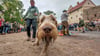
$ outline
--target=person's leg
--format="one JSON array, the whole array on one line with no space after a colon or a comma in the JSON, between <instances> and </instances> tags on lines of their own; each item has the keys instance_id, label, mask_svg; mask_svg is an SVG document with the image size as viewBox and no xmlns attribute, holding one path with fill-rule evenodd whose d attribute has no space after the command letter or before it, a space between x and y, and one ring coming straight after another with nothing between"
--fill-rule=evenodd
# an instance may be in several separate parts
<instances>
[{"instance_id":1,"label":"person's leg","mask_svg":"<svg viewBox=\"0 0 100 56\"><path fill-rule=\"evenodd\" d=\"M100 30L100 25L99 27L99 32Z\"/></svg>"},{"instance_id":2,"label":"person's leg","mask_svg":"<svg viewBox=\"0 0 100 56\"><path fill-rule=\"evenodd\" d=\"M70 35L69 30L69 26L68 22L66 22L66 26L67 34Z\"/></svg>"},{"instance_id":3,"label":"person's leg","mask_svg":"<svg viewBox=\"0 0 100 56\"><path fill-rule=\"evenodd\" d=\"M63 30L63 34L66 35L66 31L65 28L66 28L64 24L63 28L64 26Z\"/></svg>"},{"instance_id":4,"label":"person's leg","mask_svg":"<svg viewBox=\"0 0 100 56\"><path fill-rule=\"evenodd\" d=\"M18 33L18 29L19 30L17 26L16 31L16 33Z\"/></svg>"},{"instance_id":5,"label":"person's leg","mask_svg":"<svg viewBox=\"0 0 100 56\"><path fill-rule=\"evenodd\" d=\"M64 36L65 32L65 28L63 24L62 26L62 33Z\"/></svg>"},{"instance_id":6,"label":"person's leg","mask_svg":"<svg viewBox=\"0 0 100 56\"><path fill-rule=\"evenodd\" d=\"M36 36L37 24L37 20L34 20L33 18L32 23L33 35L32 36L34 42L36 37Z\"/></svg>"},{"instance_id":7,"label":"person's leg","mask_svg":"<svg viewBox=\"0 0 100 56\"><path fill-rule=\"evenodd\" d=\"M11 33L11 27L9 27L8 32L9 33Z\"/></svg>"},{"instance_id":8,"label":"person's leg","mask_svg":"<svg viewBox=\"0 0 100 56\"><path fill-rule=\"evenodd\" d=\"M2 25L1 27L1 33L5 32L4 31L4 27Z\"/></svg>"},{"instance_id":9,"label":"person's leg","mask_svg":"<svg viewBox=\"0 0 100 56\"><path fill-rule=\"evenodd\" d=\"M0 25L0 33L1 35L2 28Z\"/></svg>"},{"instance_id":10,"label":"person's leg","mask_svg":"<svg viewBox=\"0 0 100 56\"><path fill-rule=\"evenodd\" d=\"M14 26L14 34L16 32L16 28Z\"/></svg>"},{"instance_id":11,"label":"person's leg","mask_svg":"<svg viewBox=\"0 0 100 56\"><path fill-rule=\"evenodd\" d=\"M2 33L5 34L6 27L4 26L2 26Z\"/></svg>"},{"instance_id":12,"label":"person's leg","mask_svg":"<svg viewBox=\"0 0 100 56\"><path fill-rule=\"evenodd\" d=\"M79 28L79 32L81 32L82 31L82 27L80 26Z\"/></svg>"},{"instance_id":13,"label":"person's leg","mask_svg":"<svg viewBox=\"0 0 100 56\"><path fill-rule=\"evenodd\" d=\"M31 20L29 19L26 20L27 28L27 34L28 38L27 41L29 41L31 36L30 32Z\"/></svg>"},{"instance_id":14,"label":"person's leg","mask_svg":"<svg viewBox=\"0 0 100 56\"><path fill-rule=\"evenodd\" d=\"M83 25L82 30L82 32L85 33L85 27Z\"/></svg>"},{"instance_id":15,"label":"person's leg","mask_svg":"<svg viewBox=\"0 0 100 56\"><path fill-rule=\"evenodd\" d=\"M64 36L65 34L65 24L63 20L62 22L62 32Z\"/></svg>"},{"instance_id":16,"label":"person's leg","mask_svg":"<svg viewBox=\"0 0 100 56\"><path fill-rule=\"evenodd\" d=\"M35 38L36 36L36 26L32 27L33 29L33 36L31 37Z\"/></svg>"},{"instance_id":17,"label":"person's leg","mask_svg":"<svg viewBox=\"0 0 100 56\"><path fill-rule=\"evenodd\" d=\"M67 28L67 34L70 35L69 32L68 26Z\"/></svg>"},{"instance_id":18,"label":"person's leg","mask_svg":"<svg viewBox=\"0 0 100 56\"><path fill-rule=\"evenodd\" d=\"M6 33L8 33L9 28L7 26Z\"/></svg>"},{"instance_id":19,"label":"person's leg","mask_svg":"<svg viewBox=\"0 0 100 56\"><path fill-rule=\"evenodd\" d=\"M6 26L5 29L5 33L7 33L8 28Z\"/></svg>"}]
</instances>

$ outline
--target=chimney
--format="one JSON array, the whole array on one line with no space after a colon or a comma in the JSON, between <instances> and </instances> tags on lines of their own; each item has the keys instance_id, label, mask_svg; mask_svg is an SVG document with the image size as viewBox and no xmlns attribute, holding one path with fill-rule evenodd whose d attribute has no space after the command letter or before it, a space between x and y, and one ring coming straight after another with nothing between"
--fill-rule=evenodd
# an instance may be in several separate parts
<instances>
[{"instance_id":1,"label":"chimney","mask_svg":"<svg viewBox=\"0 0 100 56\"><path fill-rule=\"evenodd\" d=\"M70 7L67 9L69 10L73 8L71 4Z\"/></svg>"},{"instance_id":2,"label":"chimney","mask_svg":"<svg viewBox=\"0 0 100 56\"><path fill-rule=\"evenodd\" d=\"M72 5L70 5L70 8L72 8Z\"/></svg>"},{"instance_id":3,"label":"chimney","mask_svg":"<svg viewBox=\"0 0 100 56\"><path fill-rule=\"evenodd\" d=\"M79 5L79 2L77 2L77 5Z\"/></svg>"}]
</instances>

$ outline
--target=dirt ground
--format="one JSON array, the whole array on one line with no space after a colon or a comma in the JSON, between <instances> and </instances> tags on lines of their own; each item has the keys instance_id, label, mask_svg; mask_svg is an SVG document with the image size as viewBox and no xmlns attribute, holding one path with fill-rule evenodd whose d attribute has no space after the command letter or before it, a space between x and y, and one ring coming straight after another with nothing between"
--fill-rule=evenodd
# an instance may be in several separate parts
<instances>
[{"instance_id":1,"label":"dirt ground","mask_svg":"<svg viewBox=\"0 0 100 56\"><path fill-rule=\"evenodd\" d=\"M48 56L100 56L100 37L92 37L94 36L90 37L87 37L83 35L76 35L74 36L69 37L65 36L61 37L63 36L58 36L58 38L52 46L52 43L49 47L48 54ZM40 44L40 46L32 46L32 43L34 43L30 41L28 42L26 41L27 37L25 32L20 32L22 33L16 33L4 35L0 35L0 56L39 56L40 53L42 49L43 45L44 44Z\"/></svg>"}]
</instances>

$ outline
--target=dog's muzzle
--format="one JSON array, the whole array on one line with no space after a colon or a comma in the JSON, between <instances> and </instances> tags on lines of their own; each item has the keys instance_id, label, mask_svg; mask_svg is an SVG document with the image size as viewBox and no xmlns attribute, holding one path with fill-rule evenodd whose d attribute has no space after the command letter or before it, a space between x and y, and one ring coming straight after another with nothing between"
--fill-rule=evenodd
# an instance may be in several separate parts
<instances>
[{"instance_id":1,"label":"dog's muzzle","mask_svg":"<svg viewBox=\"0 0 100 56\"><path fill-rule=\"evenodd\" d=\"M45 26L47 27L43 27L44 32L46 33L50 33L52 31L52 27L50 26Z\"/></svg>"}]
</instances>

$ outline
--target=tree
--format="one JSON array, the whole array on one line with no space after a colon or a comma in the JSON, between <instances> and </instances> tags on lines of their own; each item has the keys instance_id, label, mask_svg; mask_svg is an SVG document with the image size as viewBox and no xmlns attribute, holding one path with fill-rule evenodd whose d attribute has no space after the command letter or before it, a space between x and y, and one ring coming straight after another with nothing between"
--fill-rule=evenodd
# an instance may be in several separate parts
<instances>
[{"instance_id":1,"label":"tree","mask_svg":"<svg viewBox=\"0 0 100 56\"><path fill-rule=\"evenodd\" d=\"M18 23L22 23L21 18L22 20L22 15L23 11L22 7L24 6L22 2L23 1L17 0L3 0L3 3L6 7L6 9L4 13L4 17L6 21L12 22L17 21Z\"/></svg>"},{"instance_id":2,"label":"tree","mask_svg":"<svg viewBox=\"0 0 100 56\"><path fill-rule=\"evenodd\" d=\"M48 15L52 14L55 15L57 14L52 11L48 10L49 11L45 11L44 14Z\"/></svg>"},{"instance_id":3,"label":"tree","mask_svg":"<svg viewBox=\"0 0 100 56\"><path fill-rule=\"evenodd\" d=\"M4 9L2 5L0 5L0 11L3 11Z\"/></svg>"}]
</instances>

